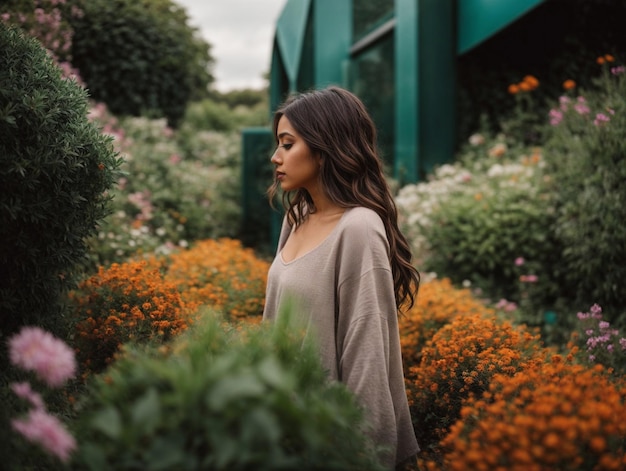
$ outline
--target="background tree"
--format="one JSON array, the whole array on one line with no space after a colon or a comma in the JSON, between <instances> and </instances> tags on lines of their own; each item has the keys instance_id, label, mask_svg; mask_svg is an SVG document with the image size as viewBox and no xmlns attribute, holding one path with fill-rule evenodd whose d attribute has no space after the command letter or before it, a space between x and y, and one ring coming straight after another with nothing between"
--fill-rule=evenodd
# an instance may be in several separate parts
<instances>
[{"instance_id":1,"label":"background tree","mask_svg":"<svg viewBox=\"0 0 626 471\"><path fill-rule=\"evenodd\" d=\"M184 8L169 0L73 0L83 12L83 16L72 18L74 37L72 48L73 63L79 70L92 97L107 104L108 108L116 115L150 115L166 117L171 126L177 126L184 113L188 102L206 96L208 87L214 80L211 70L214 60L210 54L210 45L201 38L197 29L188 25L189 18Z\"/></svg>"}]
</instances>

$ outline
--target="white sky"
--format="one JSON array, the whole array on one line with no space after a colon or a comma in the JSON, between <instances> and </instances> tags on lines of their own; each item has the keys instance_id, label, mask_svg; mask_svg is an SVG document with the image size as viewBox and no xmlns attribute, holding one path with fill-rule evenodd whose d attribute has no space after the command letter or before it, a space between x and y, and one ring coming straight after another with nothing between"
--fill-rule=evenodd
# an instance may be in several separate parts
<instances>
[{"instance_id":1,"label":"white sky","mask_svg":"<svg viewBox=\"0 0 626 471\"><path fill-rule=\"evenodd\" d=\"M235 89L250 88L262 88L265 84L263 76L270 68L273 39L277 20L287 0L173 0L178 4L185 8L190 19L189 23L200 30L205 40L212 45L211 53L215 60L213 71L216 80L214 84L215 88L223 92Z\"/></svg>"}]
</instances>

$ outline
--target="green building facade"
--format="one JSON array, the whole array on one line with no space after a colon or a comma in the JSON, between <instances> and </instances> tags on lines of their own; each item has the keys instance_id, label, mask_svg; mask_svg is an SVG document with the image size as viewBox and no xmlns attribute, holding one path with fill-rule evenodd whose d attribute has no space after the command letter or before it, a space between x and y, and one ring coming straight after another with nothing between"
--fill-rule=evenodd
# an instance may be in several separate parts
<instances>
[{"instance_id":1,"label":"green building facade","mask_svg":"<svg viewBox=\"0 0 626 471\"><path fill-rule=\"evenodd\" d=\"M435 166L453 160L456 140L456 63L458 58L540 4L543 0L288 0L277 22L273 44L270 74L270 106L272 111L291 93L334 84L351 90L365 102L378 128L380 149L388 171L401 185L422 180ZM258 192L260 178L265 181L274 139L269 128L256 128L243 131L243 216L245 221L272 218L270 239L275 240L277 219L258 206L268 204ZM265 188L272 180L262 182Z\"/></svg>"}]
</instances>

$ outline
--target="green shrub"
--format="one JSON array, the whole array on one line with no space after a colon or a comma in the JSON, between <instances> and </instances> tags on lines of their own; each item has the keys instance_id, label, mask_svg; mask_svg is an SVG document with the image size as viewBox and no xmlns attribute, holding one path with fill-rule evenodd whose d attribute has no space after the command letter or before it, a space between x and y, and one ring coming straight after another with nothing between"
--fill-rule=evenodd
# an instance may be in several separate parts
<instances>
[{"instance_id":1,"label":"green shrub","mask_svg":"<svg viewBox=\"0 0 626 471\"><path fill-rule=\"evenodd\" d=\"M550 235L554 218L550 193L542 187L544 161L540 149L527 149L517 148L502 137L492 138L477 134L472 136L471 143L458 158L458 164L439 167L429 182L404 187L399 194L397 200L402 222L423 271L432 271L443 277L448 277L458 285L469 282L494 301L504 298L519 304L523 300L532 302L533 307L550 305L558 293L558 284L553 271L556 243ZM515 261L524 259L523 265Z\"/></svg>"},{"instance_id":2,"label":"green shrub","mask_svg":"<svg viewBox=\"0 0 626 471\"><path fill-rule=\"evenodd\" d=\"M601 65L603 72L597 80L595 91L578 90L570 95L563 96L553 109L551 133L545 147L551 176L550 189L556 196L556 223L554 231L563 249L559 255L559 263L564 272L563 295L568 298L575 313L577 306L599 304L609 313L608 321L625 320L624 289L626 282L626 187L626 140L623 133L626 128L626 70L623 63L611 61Z\"/></svg>"},{"instance_id":3,"label":"green shrub","mask_svg":"<svg viewBox=\"0 0 626 471\"><path fill-rule=\"evenodd\" d=\"M303 344L301 333L288 323L266 324L240 331L223 327L217 317L208 315L168 347L141 350L131 347L101 376L96 378L79 408L79 419L76 425L79 449L76 465L78 469L109 470L153 469L203 470L377 470L373 452L360 432L361 412L348 390L339 383L328 384L319 362L317 351L310 343Z\"/></svg>"},{"instance_id":4,"label":"green shrub","mask_svg":"<svg viewBox=\"0 0 626 471\"><path fill-rule=\"evenodd\" d=\"M48 324L56 331L60 328L57 316L60 294L68 287L86 254L85 238L95 233L96 224L107 214L109 198L106 192L112 184L120 163L108 137L103 136L87 118L87 95L73 80L62 79L60 71L39 43L0 23L0 310L2 314L0 330L4 335L27 323Z\"/></svg>"},{"instance_id":5,"label":"green shrub","mask_svg":"<svg viewBox=\"0 0 626 471\"><path fill-rule=\"evenodd\" d=\"M212 79L209 70L213 60L209 53L210 46L200 37L196 29L189 26L186 11L171 0L91 0L82 2L83 16L71 20L75 33L72 47L73 63L78 68L94 99L105 102L114 114L136 116L150 114L165 118L175 127L183 116L187 102L204 94Z\"/></svg>"}]
</instances>

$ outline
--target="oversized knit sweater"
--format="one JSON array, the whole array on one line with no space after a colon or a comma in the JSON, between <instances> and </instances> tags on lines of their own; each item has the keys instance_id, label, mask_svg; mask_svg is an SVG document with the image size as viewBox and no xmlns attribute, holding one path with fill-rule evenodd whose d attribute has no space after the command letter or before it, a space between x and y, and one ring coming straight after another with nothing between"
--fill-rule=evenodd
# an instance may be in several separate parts
<instances>
[{"instance_id":1,"label":"oversized knit sweater","mask_svg":"<svg viewBox=\"0 0 626 471\"><path fill-rule=\"evenodd\" d=\"M382 220L373 210L359 207L346 210L337 224L323 242L311 251L289 262L282 260L282 250L292 230L285 218L280 234L277 253L269 271L263 319L270 320L278 316L280 304L288 298L295 298L307 330L307 335L312 335L320 350L321 359L330 379L343 382L356 396L371 427L368 433L377 445L388 447L389 451L381 460L391 469L419 451L412 424L405 390L393 280L388 254L389 247Z\"/></svg>"}]
</instances>

